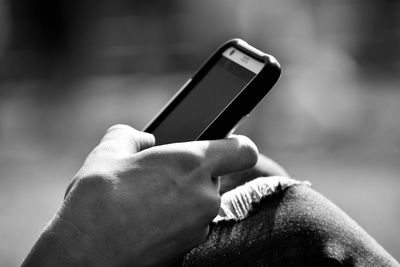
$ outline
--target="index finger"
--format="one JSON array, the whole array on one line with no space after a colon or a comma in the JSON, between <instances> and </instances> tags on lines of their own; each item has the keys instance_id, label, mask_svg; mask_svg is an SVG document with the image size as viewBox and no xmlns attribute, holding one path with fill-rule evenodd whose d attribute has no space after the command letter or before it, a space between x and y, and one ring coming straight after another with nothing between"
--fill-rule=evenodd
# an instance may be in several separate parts
<instances>
[{"instance_id":1,"label":"index finger","mask_svg":"<svg viewBox=\"0 0 400 267\"><path fill-rule=\"evenodd\" d=\"M248 138L244 136L236 135L226 139L206 141L207 144L204 148L204 165L208 170L213 178L214 177L246 170L252 167L257 163L258 157L258 150L255 144Z\"/></svg>"}]
</instances>

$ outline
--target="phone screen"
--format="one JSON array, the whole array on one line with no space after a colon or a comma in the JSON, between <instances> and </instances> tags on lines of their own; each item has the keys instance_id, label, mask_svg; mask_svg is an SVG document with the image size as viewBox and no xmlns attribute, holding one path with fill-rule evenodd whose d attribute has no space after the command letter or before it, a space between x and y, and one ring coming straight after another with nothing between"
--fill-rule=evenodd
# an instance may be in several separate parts
<instances>
[{"instance_id":1,"label":"phone screen","mask_svg":"<svg viewBox=\"0 0 400 267\"><path fill-rule=\"evenodd\" d=\"M196 140L202 133L218 116L264 66L263 63L243 53L235 48L231 47L222 53L221 57L217 62L193 88L186 96L168 115L158 126L153 132L156 138L156 144L159 145L170 143Z\"/></svg>"}]
</instances>

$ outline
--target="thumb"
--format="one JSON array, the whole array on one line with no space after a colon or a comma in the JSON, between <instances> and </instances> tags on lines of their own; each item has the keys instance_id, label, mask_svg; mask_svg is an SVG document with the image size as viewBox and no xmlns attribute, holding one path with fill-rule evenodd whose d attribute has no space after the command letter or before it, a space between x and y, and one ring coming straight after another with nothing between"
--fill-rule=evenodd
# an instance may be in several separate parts
<instances>
[{"instance_id":1,"label":"thumb","mask_svg":"<svg viewBox=\"0 0 400 267\"><path fill-rule=\"evenodd\" d=\"M127 125L119 124L111 127L107 130L104 136L100 142L99 146L109 151L114 152L125 154L133 154L141 151L155 145L155 137L151 134L144 132L139 131Z\"/></svg>"}]
</instances>

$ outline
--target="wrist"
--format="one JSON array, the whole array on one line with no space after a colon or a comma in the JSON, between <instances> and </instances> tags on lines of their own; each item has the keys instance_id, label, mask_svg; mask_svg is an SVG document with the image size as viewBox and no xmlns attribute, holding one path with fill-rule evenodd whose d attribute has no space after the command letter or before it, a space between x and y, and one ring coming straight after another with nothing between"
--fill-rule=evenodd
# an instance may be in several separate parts
<instances>
[{"instance_id":1,"label":"wrist","mask_svg":"<svg viewBox=\"0 0 400 267\"><path fill-rule=\"evenodd\" d=\"M93 240L72 223L57 216L43 232L30 252L24 261L21 267L34 266L103 266L108 264L103 258L103 255L97 250Z\"/></svg>"}]
</instances>

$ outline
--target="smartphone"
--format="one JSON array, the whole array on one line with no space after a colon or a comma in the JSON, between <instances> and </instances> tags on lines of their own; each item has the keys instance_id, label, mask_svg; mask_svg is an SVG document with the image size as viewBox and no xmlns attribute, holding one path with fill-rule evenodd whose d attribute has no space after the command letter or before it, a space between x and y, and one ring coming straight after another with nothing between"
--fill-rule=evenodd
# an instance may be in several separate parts
<instances>
[{"instance_id":1,"label":"smartphone","mask_svg":"<svg viewBox=\"0 0 400 267\"><path fill-rule=\"evenodd\" d=\"M145 132L152 133L156 139L156 145L197 140L210 140L224 138L233 131L242 119L246 117L271 89L280 76L280 65L274 57L262 52L240 39L232 39L221 45L183 86L150 123L144 128Z\"/></svg>"}]
</instances>

